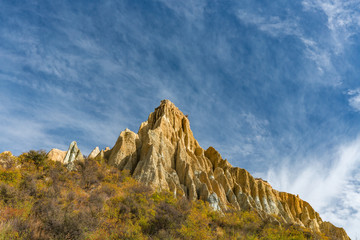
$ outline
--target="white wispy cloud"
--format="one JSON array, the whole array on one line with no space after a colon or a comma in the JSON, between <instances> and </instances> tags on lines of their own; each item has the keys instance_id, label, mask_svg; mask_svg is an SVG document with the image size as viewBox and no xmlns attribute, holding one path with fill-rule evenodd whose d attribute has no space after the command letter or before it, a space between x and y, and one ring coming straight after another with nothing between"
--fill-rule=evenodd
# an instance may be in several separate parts
<instances>
[{"instance_id":1,"label":"white wispy cloud","mask_svg":"<svg viewBox=\"0 0 360 240\"><path fill-rule=\"evenodd\" d=\"M315 75L318 74L321 76L326 72L331 74L331 80L328 76L325 80L321 78L317 81L328 84L338 84L341 80L332 62L331 50L332 46L325 45L313 36L306 34L300 22L299 22L301 18L296 16L291 16L291 18L281 18L277 16L265 16L258 14L252 13L248 10L238 10L237 15L238 19L244 23L254 25L260 30L268 34L273 37L280 38L288 36L294 37L303 43L305 47L304 50L304 54L312 61L316 64L318 73L312 75L311 81L315 81Z\"/></svg>"},{"instance_id":2,"label":"white wispy cloud","mask_svg":"<svg viewBox=\"0 0 360 240\"><path fill-rule=\"evenodd\" d=\"M0 12L18 13L22 11L29 12L51 24L51 34L45 39L40 32L48 33L49 27L34 24L21 17L14 17L11 22L16 28L5 25L1 29L1 39L7 46L0 46L0 77L2 81L11 83L17 88L26 89L30 96L17 98L4 91L0 105L2 120L0 131L6 133L6 137L0 140L2 150L12 150L17 154L37 146L48 150L52 147L63 148L68 144L61 139L48 133L51 129L76 129L72 136L79 144L85 154L94 147L80 141L85 139L96 144L106 144L111 146L116 140L118 133L127 126L136 132L140 122L146 120L148 114L163 98L168 98L175 102L182 103L189 101L178 89L184 76L167 76L163 69L159 67L153 53L159 49L159 42L168 51L173 51L177 54L180 64L187 64L185 75L191 75L195 80L201 80L202 75L186 58L183 47L178 42L164 41L154 31L144 29L142 19L132 15L137 13L116 14L122 8L115 4L112 8L103 8L104 16L116 19L108 29L104 29L110 36L105 41L118 41L117 35L123 36L124 43L114 48L94 37L98 30L92 23L93 19L80 13L75 15L65 4L56 5L57 11L51 15L41 12L34 11L33 6L26 5L15 8L4 5ZM196 11L191 7L174 3L180 14L183 7L187 7L185 17L189 21L195 16L201 14L199 6ZM51 99L35 104L28 100L43 94ZM192 88L184 84L181 89L190 93ZM101 14L92 17L105 22ZM13 113L21 113L15 121L9 121L16 115ZM84 32L84 23L88 29ZM78 136L80 131L84 136ZM147 55L142 50L146 49ZM24 69L31 70L27 73ZM21 115L31 116L26 118Z\"/></svg>"},{"instance_id":3,"label":"white wispy cloud","mask_svg":"<svg viewBox=\"0 0 360 240\"><path fill-rule=\"evenodd\" d=\"M347 94L349 97L348 102L349 100L349 105L356 111L360 111L360 89L355 89L351 90L348 90Z\"/></svg>"},{"instance_id":4,"label":"white wispy cloud","mask_svg":"<svg viewBox=\"0 0 360 240\"><path fill-rule=\"evenodd\" d=\"M335 58L342 54L349 44L353 44L352 37L359 32L360 22L360 8L357 0L346 1L338 0L305 0L301 2L305 11L312 11L317 14L324 13L327 19L326 25L328 29L328 35L326 32L315 35L309 35L304 30L304 26L300 23L301 17L297 16L293 16L290 18L285 18L281 19L277 16L267 16L253 13L247 9L238 11L237 16L243 23L255 25L260 30L274 37L294 36L304 44L305 48L304 52L310 60L316 64L318 72L320 76L320 82L328 84L340 85L343 80L338 72L338 67L333 63ZM315 80L315 74L312 75L312 80Z\"/></svg>"},{"instance_id":5,"label":"white wispy cloud","mask_svg":"<svg viewBox=\"0 0 360 240\"><path fill-rule=\"evenodd\" d=\"M360 167L360 136L356 139L343 145L338 146L334 152L321 158L309 156L308 159L303 159L300 164L294 164L293 158L290 162L284 163L280 169L270 169L267 174L267 178L274 188L280 190L298 194L303 199L309 202L320 214L323 220L329 221L338 226L345 227L350 236L360 236L358 227L360 222L359 203L360 195L358 178Z\"/></svg>"},{"instance_id":6,"label":"white wispy cloud","mask_svg":"<svg viewBox=\"0 0 360 240\"><path fill-rule=\"evenodd\" d=\"M200 123L202 129L208 129L207 123L211 122L214 128L221 132L218 135L210 136L203 135L199 136L195 136L203 146L205 149L210 146L212 146L220 152L223 158L225 158L231 162L234 166L244 167L244 165L261 168L257 165L266 158L263 154L270 155L275 155L272 141L268 127L269 123L266 119L262 119L249 112L237 112L224 106L228 114L232 116L231 118L222 118L218 122L215 117L210 120L202 120ZM204 113L204 119L207 117L206 113ZM217 139L220 135L221 140Z\"/></svg>"},{"instance_id":7,"label":"white wispy cloud","mask_svg":"<svg viewBox=\"0 0 360 240\"><path fill-rule=\"evenodd\" d=\"M198 20L202 18L205 7L207 3L205 0L191 1L163 0L157 0L167 6L169 8L175 11L177 14L182 15L189 21L195 24L199 23L199 21Z\"/></svg>"},{"instance_id":8,"label":"white wispy cloud","mask_svg":"<svg viewBox=\"0 0 360 240\"><path fill-rule=\"evenodd\" d=\"M302 36L302 34L300 30L297 22L293 19L287 19L283 20L276 16L262 16L258 14L254 14L247 10L241 9L237 11L237 17L243 22L247 24L257 25L259 29L269 34L274 37L277 37L285 35L289 35Z\"/></svg>"},{"instance_id":9,"label":"white wispy cloud","mask_svg":"<svg viewBox=\"0 0 360 240\"><path fill-rule=\"evenodd\" d=\"M304 156L304 153L289 152L289 157L285 158L275 152L268 151L274 157L280 157L277 165L269 170L267 174L254 173L266 179L277 189L298 194L315 208L325 220L330 221L336 225L344 227L352 238L360 236L358 229L360 218L358 199L360 198L359 182L354 180L359 178L360 154L360 139L358 138L352 142L340 144L335 152L328 149L320 149L316 156ZM308 69L303 65L304 71L311 69L311 65L315 63L317 72L312 71L310 76L313 81L318 73L321 83L328 83L330 78L330 82L342 92L341 85L344 80L339 73L339 69L350 67L345 60L344 52L353 44L352 37L358 33L360 21L359 1L324 0L320 1L314 0L306 0L302 2L305 11L310 11L315 14L324 13L326 19L325 30L314 35L310 35L296 16L291 19L255 14L246 10L239 11L237 17L244 23L256 26L261 31L275 38L280 38L291 36L301 41L304 45L304 52L311 62ZM349 105L356 111L360 111L360 89L354 89L346 92L349 98ZM294 142L303 145L300 139L289 138ZM342 59L342 65L338 66L333 62L338 61Z\"/></svg>"},{"instance_id":10,"label":"white wispy cloud","mask_svg":"<svg viewBox=\"0 0 360 240\"><path fill-rule=\"evenodd\" d=\"M351 42L351 37L358 32L360 25L360 13L359 2L356 0L343 1L341 0L304 0L302 3L305 9L311 11L315 10L317 11L319 10L326 14L327 18L327 24L328 28L331 32L333 45L335 48L335 53L338 54L343 53L345 45Z\"/></svg>"}]
</instances>

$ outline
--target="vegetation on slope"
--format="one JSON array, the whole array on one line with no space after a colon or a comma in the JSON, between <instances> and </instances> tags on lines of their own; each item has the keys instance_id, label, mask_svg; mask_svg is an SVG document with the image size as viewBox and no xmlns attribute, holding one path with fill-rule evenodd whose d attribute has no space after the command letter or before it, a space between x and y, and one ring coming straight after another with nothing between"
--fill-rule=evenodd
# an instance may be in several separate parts
<instances>
[{"instance_id":1,"label":"vegetation on slope","mask_svg":"<svg viewBox=\"0 0 360 240\"><path fill-rule=\"evenodd\" d=\"M298 226L284 224L272 217L263 220L256 212L242 211L229 211L224 213L213 211L204 201L189 202L186 198L176 199L168 192L157 192L131 178L128 172L119 170L106 164L101 160L86 159L82 162L76 163L76 171L69 171L60 163L47 160L45 151L31 151L16 158L7 153L0 155L1 162L0 167L0 239L116 239L236 239L327 239L326 237L315 234Z\"/></svg>"}]
</instances>

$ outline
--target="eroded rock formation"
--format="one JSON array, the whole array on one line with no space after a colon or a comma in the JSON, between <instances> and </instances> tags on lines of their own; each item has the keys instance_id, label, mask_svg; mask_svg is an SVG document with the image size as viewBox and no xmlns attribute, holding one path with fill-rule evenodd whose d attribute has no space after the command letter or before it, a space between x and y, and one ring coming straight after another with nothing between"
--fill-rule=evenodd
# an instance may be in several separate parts
<instances>
[{"instance_id":1,"label":"eroded rock formation","mask_svg":"<svg viewBox=\"0 0 360 240\"><path fill-rule=\"evenodd\" d=\"M106 148L101 150L100 153L95 157L97 158L104 159L102 158L108 159L111 153L110 149L111 148L107 147Z\"/></svg>"},{"instance_id":2,"label":"eroded rock formation","mask_svg":"<svg viewBox=\"0 0 360 240\"><path fill-rule=\"evenodd\" d=\"M73 170L75 165L74 164L75 161L81 161L84 159L82 154L75 141L73 141L70 145L65 157L63 163L67 165L67 167L69 170Z\"/></svg>"},{"instance_id":3,"label":"eroded rock formation","mask_svg":"<svg viewBox=\"0 0 360 240\"><path fill-rule=\"evenodd\" d=\"M97 157L100 152L98 145L97 147L95 147L89 155L88 158L93 159Z\"/></svg>"},{"instance_id":4,"label":"eroded rock formation","mask_svg":"<svg viewBox=\"0 0 360 240\"><path fill-rule=\"evenodd\" d=\"M48 159L55 161L58 161L66 165L69 170L73 170L75 161L83 161L84 159L82 154L80 150L77 145L76 141L72 141L70 145L68 151L63 151L58 149L54 149L50 150L47 154Z\"/></svg>"},{"instance_id":5,"label":"eroded rock formation","mask_svg":"<svg viewBox=\"0 0 360 240\"><path fill-rule=\"evenodd\" d=\"M298 224L316 231L325 233L337 237L334 239L349 239L345 232L342 228L338 228L327 222L323 222L319 215L309 204L295 195L274 190L269 183L263 180L254 178L244 169L231 166L214 148L210 147L206 150L200 147L193 135L188 118L172 103L167 100L163 100L158 108L150 114L147 121L142 123L137 134L127 129L121 133L114 147L109 151L101 151L99 156L103 157L111 164L115 165L119 168L129 170L133 177L159 190L169 190L176 196L185 196L191 200L200 199L209 202L214 209L223 210L231 208L248 210L253 209L263 216L276 215L285 222Z\"/></svg>"},{"instance_id":6,"label":"eroded rock formation","mask_svg":"<svg viewBox=\"0 0 360 240\"><path fill-rule=\"evenodd\" d=\"M47 154L48 159L50 159L54 161L57 161L63 163L64 161L64 159L67 153L68 152L57 149L53 148L55 149L51 149Z\"/></svg>"}]
</instances>

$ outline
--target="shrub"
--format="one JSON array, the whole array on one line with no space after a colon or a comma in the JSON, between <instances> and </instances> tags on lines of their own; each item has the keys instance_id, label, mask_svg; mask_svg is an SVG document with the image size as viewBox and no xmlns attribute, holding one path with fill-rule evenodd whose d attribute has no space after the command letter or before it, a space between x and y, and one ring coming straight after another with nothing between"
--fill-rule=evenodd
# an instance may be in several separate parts
<instances>
[{"instance_id":1,"label":"shrub","mask_svg":"<svg viewBox=\"0 0 360 240\"><path fill-rule=\"evenodd\" d=\"M212 210L207 203L199 200L191 202L184 197L178 199L170 192L154 192L150 187L138 182L130 176L129 171L121 171L114 167L109 166L103 161L86 159L82 162L76 162L76 171L70 171L60 163L47 160L44 151L32 151L20 155L15 162L21 163L21 168L0 168L0 239L131 239L282 239L326 239L325 237L300 227L283 223L274 216L267 219L260 218L259 213L248 211L228 211L223 213Z\"/></svg>"},{"instance_id":2,"label":"shrub","mask_svg":"<svg viewBox=\"0 0 360 240\"><path fill-rule=\"evenodd\" d=\"M9 152L2 152L4 153L0 153L0 167L1 167L5 169L9 169L15 166L16 164L16 157L12 156L13 155Z\"/></svg>"},{"instance_id":3,"label":"shrub","mask_svg":"<svg viewBox=\"0 0 360 240\"><path fill-rule=\"evenodd\" d=\"M81 181L80 183L83 188L89 188L95 184L98 184L105 177L103 169L102 169L100 164L96 161L92 159L85 158L84 161L77 161L76 164L76 168L78 172L81 176Z\"/></svg>"},{"instance_id":4,"label":"shrub","mask_svg":"<svg viewBox=\"0 0 360 240\"><path fill-rule=\"evenodd\" d=\"M16 202L15 195L16 197L17 192L15 188L4 183L0 183L0 201L1 201L5 204L13 204Z\"/></svg>"},{"instance_id":5,"label":"shrub","mask_svg":"<svg viewBox=\"0 0 360 240\"><path fill-rule=\"evenodd\" d=\"M209 225L210 223L210 219L208 215L209 211L204 202L200 201L193 202L193 206L185 222L178 231L183 238L188 239L194 240L213 239L216 237L211 233L211 229Z\"/></svg>"},{"instance_id":6,"label":"shrub","mask_svg":"<svg viewBox=\"0 0 360 240\"><path fill-rule=\"evenodd\" d=\"M40 150L36 151L34 150L30 150L29 152L21 154L18 158L21 164L34 164L38 169L40 166L44 166L45 163L47 158L45 150Z\"/></svg>"},{"instance_id":7,"label":"shrub","mask_svg":"<svg viewBox=\"0 0 360 240\"><path fill-rule=\"evenodd\" d=\"M25 172L22 176L22 177L19 184L19 188L23 193L28 195L31 196L36 196L37 191L36 186L36 181L34 176L26 173Z\"/></svg>"},{"instance_id":8,"label":"shrub","mask_svg":"<svg viewBox=\"0 0 360 240\"><path fill-rule=\"evenodd\" d=\"M2 169L0 167L0 181L9 184L16 184L19 180L21 176L19 171L18 170Z\"/></svg>"},{"instance_id":9,"label":"shrub","mask_svg":"<svg viewBox=\"0 0 360 240\"><path fill-rule=\"evenodd\" d=\"M40 220L41 224L40 226L40 230L44 236L49 236L54 239L80 239L82 235L82 231L81 226L83 219L81 219L81 215L78 211L74 211L74 206L72 203L63 205L55 199L41 199L35 203L33 210L34 212L34 218Z\"/></svg>"}]
</instances>

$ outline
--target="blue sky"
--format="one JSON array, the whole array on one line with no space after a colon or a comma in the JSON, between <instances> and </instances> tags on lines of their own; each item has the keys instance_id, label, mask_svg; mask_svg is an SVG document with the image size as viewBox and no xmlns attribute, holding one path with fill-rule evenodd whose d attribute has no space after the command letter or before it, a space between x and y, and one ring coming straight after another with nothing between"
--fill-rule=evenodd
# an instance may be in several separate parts
<instances>
[{"instance_id":1,"label":"blue sky","mask_svg":"<svg viewBox=\"0 0 360 240\"><path fill-rule=\"evenodd\" d=\"M58 148L66 150L71 141L76 140L83 153L87 154L96 146L113 146L120 132L127 127L136 132L139 126L163 99L169 99L189 116L193 132L202 147L214 146L232 165L248 169L253 175L267 179L277 189L298 194L313 205L323 218L345 228L353 238L360 237L357 227L360 223L360 123L360 5L358 0L257 1L253 0L233 1L200 0L194 1L161 0L145 1L4 1L0 3L0 145L0 152L9 150L18 155L31 149L45 149Z\"/></svg>"}]
</instances>

